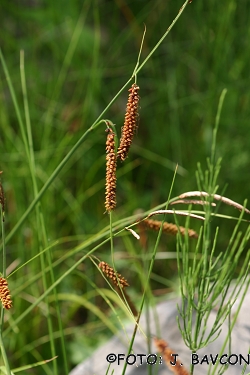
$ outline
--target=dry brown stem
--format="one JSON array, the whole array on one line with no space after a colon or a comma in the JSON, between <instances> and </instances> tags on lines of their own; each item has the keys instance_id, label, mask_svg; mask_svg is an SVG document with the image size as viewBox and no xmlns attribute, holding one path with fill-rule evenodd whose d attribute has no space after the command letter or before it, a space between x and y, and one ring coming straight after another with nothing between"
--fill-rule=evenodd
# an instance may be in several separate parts
<instances>
[{"instance_id":1,"label":"dry brown stem","mask_svg":"<svg viewBox=\"0 0 250 375\"><path fill-rule=\"evenodd\" d=\"M187 192L182 194L177 198L182 199L183 199L191 197L211 197L216 200L220 201L228 205L232 206L237 209L241 211L243 211L243 209L246 213L250 214L250 210L249 210L243 206L236 202L230 199L220 195L216 194L208 194L207 192L201 191L190 191L192 192Z\"/></svg>"}]
</instances>

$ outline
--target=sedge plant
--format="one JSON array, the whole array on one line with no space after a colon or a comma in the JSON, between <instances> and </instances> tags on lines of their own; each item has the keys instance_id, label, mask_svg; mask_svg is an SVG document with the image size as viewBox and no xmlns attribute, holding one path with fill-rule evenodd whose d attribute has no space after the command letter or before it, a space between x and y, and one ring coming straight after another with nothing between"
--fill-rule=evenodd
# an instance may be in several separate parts
<instances>
[{"instance_id":1,"label":"sedge plant","mask_svg":"<svg viewBox=\"0 0 250 375\"><path fill-rule=\"evenodd\" d=\"M216 240L219 235L218 229L213 236L210 221L216 213L212 212L213 198L218 191L216 181L219 171L219 165L215 160L215 136L213 141L212 156L208 165L208 171L203 174L199 166L198 175L198 192L205 192L208 196L200 195L204 210L200 212L175 210L170 206L182 197L172 198L176 184L175 179L179 169L183 175L186 171L181 166L176 169L166 202L131 215L119 215L119 206L115 200L120 176L130 172L134 168L132 163L126 163L133 137L140 133L138 126L140 74L183 13L190 1L186 0L170 25L142 62L138 60L132 75L98 115L91 122L86 114L88 106L93 105L93 96L88 94L83 106L84 119L88 126L72 140L69 135L74 130L74 126L63 134L58 142L61 153L54 152L54 131L59 125L55 118L60 108L59 98L81 34L81 29L91 6L90 0L85 2L68 47L51 100L43 118L45 126L41 150L37 150L38 141L29 105L33 98L28 98L26 62L22 51L20 57L20 70L23 105L19 105L19 97L2 51L0 54L4 75L8 85L19 129L14 131L21 135L14 147L22 157L22 181L29 178L29 194L19 197L18 203L25 202L14 225L8 228L7 236L2 225L3 278L7 276L15 308L13 315L11 310L1 315L0 339L3 361L1 371L10 374L41 366L44 374L68 374L69 369L66 337L79 334L79 326L73 327L68 323L80 307L90 318L90 324L83 327L83 335L87 336L85 329L99 326L91 321L95 319L114 334L120 326L125 330L123 321L124 317L134 323L135 328L132 337L125 336L128 352L132 352L134 339L140 327L140 316L145 306L148 317L149 305L154 303L151 280L164 233L177 235L177 255L180 285L183 301L180 311L179 325L186 345L194 352L215 338L219 333L220 325L227 317L238 290L245 284L248 261L247 256L230 297L230 302L226 302L227 291L233 277L237 263L248 239L249 230L240 237L239 231L245 208L240 206L241 212L225 253L215 256ZM65 214L65 201L72 209L69 222L77 222L79 216L79 231L84 231L84 227L92 212L82 213L81 205L95 189L104 189L104 180L84 191L84 183L80 186L84 192L81 197L64 187L63 172L71 178L75 157L82 159L95 149L90 141L104 133L106 129L106 193L102 211L104 226L93 234L73 232L69 238L51 237L50 231L54 221ZM128 262L133 260L133 272L137 272L140 288L139 303L134 303L132 293L123 284L125 279L118 268L117 247L121 248L121 242L128 250ZM129 84L131 88L120 145L117 141L118 126L104 118ZM99 73L98 68L101 30L97 2L93 14L95 25L90 86L98 86L95 80ZM205 222L199 233L190 228L188 218L185 226L167 223L169 216L184 216ZM144 231L147 225L159 233L150 253L137 232ZM205 330L203 324L222 293L217 317L210 333ZM31 226L35 235L26 236L32 251L27 253L25 245L15 243L18 234ZM62 198L61 210L49 222L47 214L51 205L51 197L58 198ZM47 151L53 165L52 171L47 170L46 164L41 168L40 161L51 138L53 148ZM11 249L20 248L18 255L9 268L6 262L6 245ZM154 152L138 146L138 150L148 158L155 161ZM194 253L190 255L189 246L190 233L197 242ZM105 301L111 312L110 317L102 311L100 299ZM28 342L24 336L37 329L39 333ZM90 181L98 168L97 162L88 173ZM195 331L191 327L191 320L194 312L196 318ZM163 220L152 220L153 215L163 215ZM11 362L20 363L27 363L14 369ZM153 343L148 340L148 352L152 351ZM62 197L51 193L62 189ZM143 332L146 341L151 332ZM12 139L11 126L7 138ZM117 169L117 157L122 163ZM7 200L6 207L11 207L11 201ZM46 334L42 334L38 327L42 327ZM20 176L15 181L17 186L20 182ZM98 286L103 280L105 287ZM12 214L6 209L8 218ZM139 243L141 254L135 242ZM47 350L41 350L47 343ZM128 370L124 365L123 374ZM104 164L101 158L100 166Z\"/></svg>"}]
</instances>

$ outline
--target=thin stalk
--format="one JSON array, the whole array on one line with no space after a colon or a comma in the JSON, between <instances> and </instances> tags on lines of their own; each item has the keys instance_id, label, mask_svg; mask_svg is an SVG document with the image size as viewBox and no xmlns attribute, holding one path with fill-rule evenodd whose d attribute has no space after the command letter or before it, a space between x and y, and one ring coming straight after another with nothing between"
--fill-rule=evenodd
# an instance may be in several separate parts
<instances>
[{"instance_id":1,"label":"thin stalk","mask_svg":"<svg viewBox=\"0 0 250 375\"><path fill-rule=\"evenodd\" d=\"M1 220L2 238L2 247L3 251L2 256L2 274L5 279L6 277L6 255L5 238L5 228L4 223L5 225L3 214L4 216L3 210L2 212L2 207L0 204L1 208Z\"/></svg>"},{"instance_id":2,"label":"thin stalk","mask_svg":"<svg viewBox=\"0 0 250 375\"><path fill-rule=\"evenodd\" d=\"M134 70L133 75L135 75L135 83L137 83L137 67L138 69L141 54L143 45L146 32L146 25L143 26L145 26L143 34L141 43L139 52L137 62Z\"/></svg>"},{"instance_id":3,"label":"thin stalk","mask_svg":"<svg viewBox=\"0 0 250 375\"><path fill-rule=\"evenodd\" d=\"M215 120L215 126L213 132L213 138L211 150L211 164L214 164L215 162L215 157L216 141L217 133L221 115L222 108L224 101L226 93L227 93L227 89L224 88L221 93L219 100L218 107Z\"/></svg>"},{"instance_id":4,"label":"thin stalk","mask_svg":"<svg viewBox=\"0 0 250 375\"><path fill-rule=\"evenodd\" d=\"M244 285L243 293L236 311L234 315L230 326L228 332L227 336L221 348L219 355L220 355L223 353L225 353L225 349L228 341L229 341L234 327L238 318L239 313L246 295L249 288L250 282L250 278L248 277L247 283L246 281L246 277L244 277L243 280L240 290ZM219 362L216 362L215 366L213 366L213 369L212 374L215 374L219 365ZM249 265L247 270L248 272L249 270ZM238 292L239 294L239 289Z\"/></svg>"},{"instance_id":5,"label":"thin stalk","mask_svg":"<svg viewBox=\"0 0 250 375\"><path fill-rule=\"evenodd\" d=\"M3 307L2 306L1 315L0 333L0 346L3 359L7 375L12 375L11 372L8 361L8 358L5 349L2 336L2 330L4 315Z\"/></svg>"},{"instance_id":6,"label":"thin stalk","mask_svg":"<svg viewBox=\"0 0 250 375\"><path fill-rule=\"evenodd\" d=\"M7 355L6 353L4 344L3 339L3 335L4 315L4 309L2 304L1 303L1 308L0 327L0 346L2 355L6 370L7 375L11 375L11 372L9 364ZM2 210L2 205L0 205L1 207L1 225L2 233L3 253L3 271L2 273L4 278L6 278L6 256L5 239L5 235L4 218L4 214Z\"/></svg>"},{"instance_id":7,"label":"thin stalk","mask_svg":"<svg viewBox=\"0 0 250 375\"><path fill-rule=\"evenodd\" d=\"M211 164L210 177L210 186L214 186L215 184L216 179L215 170L216 169L215 162L215 158L216 142L217 134L220 120L221 114L222 109L226 93L227 93L227 89L223 89L220 96L219 100L218 107L215 120L215 126L213 130L213 136L211 149L210 166Z\"/></svg>"},{"instance_id":8,"label":"thin stalk","mask_svg":"<svg viewBox=\"0 0 250 375\"><path fill-rule=\"evenodd\" d=\"M114 258L114 251L113 236L114 236L112 228L113 228L113 221L112 217L113 215L113 211L111 210L109 214L110 224L110 243L111 253L112 265L115 271L116 271L115 267ZM119 284L119 279L118 282Z\"/></svg>"},{"instance_id":9,"label":"thin stalk","mask_svg":"<svg viewBox=\"0 0 250 375\"><path fill-rule=\"evenodd\" d=\"M2 52L0 47L0 58L3 68L7 83L8 83L9 88L13 103L17 117L21 132L22 137L24 144L25 150L27 157L28 161L29 159L29 151L27 137L25 130L25 129L21 115L18 104L14 89L12 83L7 66L5 62Z\"/></svg>"},{"instance_id":10,"label":"thin stalk","mask_svg":"<svg viewBox=\"0 0 250 375\"><path fill-rule=\"evenodd\" d=\"M188 4L190 0L186 0L180 9L177 15L161 38L152 50L138 68L139 69L135 69L131 78L137 74L143 67L151 57L156 50L157 50L160 45L164 40L171 30L182 14Z\"/></svg>"},{"instance_id":11,"label":"thin stalk","mask_svg":"<svg viewBox=\"0 0 250 375\"><path fill-rule=\"evenodd\" d=\"M28 135L29 157L30 171L32 179L33 191L34 197L36 197L38 193L38 189L36 177L36 167L34 153L32 134L28 100L26 82L24 63L24 51L22 50L20 54L20 69L21 81L23 96L25 114L26 130ZM43 248L48 246L45 226L42 211L41 204L40 201L36 207L36 219L38 232L37 232L39 247L40 253ZM53 327L51 315L49 313L49 302L48 298L45 298L46 308L46 315L48 326L50 341L51 351L52 357L56 357L56 352L53 331ZM40 261L42 273L43 287L45 291L48 286L46 275L44 272L45 266L45 254L41 253L40 257ZM58 374L57 361L53 361L53 370L55 374ZM53 274L52 262L49 261L50 270L50 274L54 275ZM48 259L51 260L50 249L47 253ZM57 308L58 316L56 317L60 320L59 308ZM57 301L56 296L56 291L54 291L55 302ZM52 281L54 278L52 275ZM58 302L56 305L58 306Z\"/></svg>"},{"instance_id":12,"label":"thin stalk","mask_svg":"<svg viewBox=\"0 0 250 375\"><path fill-rule=\"evenodd\" d=\"M130 354L131 353L136 334L138 328L139 322L143 308L145 302L146 294L147 293L151 275L154 263L157 250L160 240L162 233L163 228L163 224L165 220L165 214L159 231L157 237L149 267L148 271L145 285L143 293L139 311L138 316L134 330L129 347L128 352L126 353ZM177 165L175 172L170 189L168 199L165 205L166 210L168 206L170 201L170 197L172 192L173 186L175 180L177 168L178 167ZM125 375L126 370L127 366L127 362L126 362L123 369L122 375Z\"/></svg>"}]
</instances>

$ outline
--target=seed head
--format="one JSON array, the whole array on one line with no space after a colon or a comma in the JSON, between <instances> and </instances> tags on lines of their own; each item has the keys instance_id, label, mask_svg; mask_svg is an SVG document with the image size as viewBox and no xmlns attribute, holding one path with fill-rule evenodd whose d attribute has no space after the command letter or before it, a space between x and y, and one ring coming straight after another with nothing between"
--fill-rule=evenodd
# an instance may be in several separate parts
<instances>
[{"instance_id":1,"label":"seed head","mask_svg":"<svg viewBox=\"0 0 250 375\"><path fill-rule=\"evenodd\" d=\"M188 235L191 238L198 238L198 234L193 230L191 229L187 229L184 227L175 225L175 224L164 222L163 225L163 232L175 235L180 231L181 235L185 236L186 230ZM148 228L152 230L159 231L161 227L162 222L161 221L146 219L139 223L140 227Z\"/></svg>"},{"instance_id":2,"label":"seed head","mask_svg":"<svg viewBox=\"0 0 250 375\"><path fill-rule=\"evenodd\" d=\"M1 277L0 278L0 299L4 308L6 309L10 309L12 306L12 302L9 289L8 286L7 280L5 278Z\"/></svg>"},{"instance_id":3,"label":"seed head","mask_svg":"<svg viewBox=\"0 0 250 375\"><path fill-rule=\"evenodd\" d=\"M108 133L107 137L106 146L106 180L105 205L106 211L110 212L112 210L116 207L116 165L117 163L115 151L115 135L112 129L111 128L107 128Z\"/></svg>"},{"instance_id":4,"label":"seed head","mask_svg":"<svg viewBox=\"0 0 250 375\"><path fill-rule=\"evenodd\" d=\"M137 129L138 119L138 113L139 97L138 93L139 87L134 83L128 91L130 92L128 98L126 112L125 116L124 125L122 128L122 133L120 141L120 146L119 144L117 155L120 160L124 161L128 155L129 149L131 145L133 137Z\"/></svg>"},{"instance_id":5,"label":"seed head","mask_svg":"<svg viewBox=\"0 0 250 375\"><path fill-rule=\"evenodd\" d=\"M123 288L129 286L129 285L126 279L116 272L115 272L113 268L108 265L107 263L102 261L102 262L99 263L99 268L101 269L103 273L105 273L107 277L111 279L115 285L115 286L119 286L119 285ZM119 284L118 282L119 279Z\"/></svg>"}]
</instances>

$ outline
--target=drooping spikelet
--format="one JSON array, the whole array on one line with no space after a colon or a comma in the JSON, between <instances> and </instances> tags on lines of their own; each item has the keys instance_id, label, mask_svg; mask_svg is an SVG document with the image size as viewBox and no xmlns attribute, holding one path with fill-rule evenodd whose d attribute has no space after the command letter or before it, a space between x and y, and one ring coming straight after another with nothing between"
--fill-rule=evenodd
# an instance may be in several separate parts
<instances>
[{"instance_id":1,"label":"drooping spikelet","mask_svg":"<svg viewBox=\"0 0 250 375\"><path fill-rule=\"evenodd\" d=\"M139 97L138 93L139 87L134 83L128 91L130 92L129 94L125 116L124 125L122 128L122 133L120 141L120 146L119 144L117 155L120 160L124 161L128 155L129 149L131 145L134 134L137 130L138 116Z\"/></svg>"},{"instance_id":2,"label":"drooping spikelet","mask_svg":"<svg viewBox=\"0 0 250 375\"><path fill-rule=\"evenodd\" d=\"M116 272L115 273L114 269L105 262L104 263L103 261L99 263L99 267L106 276L111 279L116 288L117 291L122 300L128 305L133 315L136 317L138 314L137 310L134 304L127 293L124 287L128 287L129 285L126 279Z\"/></svg>"},{"instance_id":3,"label":"drooping spikelet","mask_svg":"<svg viewBox=\"0 0 250 375\"><path fill-rule=\"evenodd\" d=\"M191 229L187 229L184 227L175 225L175 224L164 222L163 225L163 232L168 233L173 235L177 235L178 231L179 232L184 236L186 232L190 238L198 238L198 234L193 230ZM159 231L160 228L162 223L161 221L147 219L145 220L141 221L139 225L144 228L148 228L157 231Z\"/></svg>"},{"instance_id":4,"label":"drooping spikelet","mask_svg":"<svg viewBox=\"0 0 250 375\"><path fill-rule=\"evenodd\" d=\"M4 308L6 309L10 309L12 306L12 302L9 289L8 286L7 280L5 278L1 277L0 278L0 299Z\"/></svg>"},{"instance_id":5,"label":"drooping spikelet","mask_svg":"<svg viewBox=\"0 0 250 375\"><path fill-rule=\"evenodd\" d=\"M112 129L111 128L107 128L108 133L107 137L106 146L106 182L105 201L105 205L106 211L110 212L112 210L116 207L116 167L117 163L115 149L115 135Z\"/></svg>"},{"instance_id":6,"label":"drooping spikelet","mask_svg":"<svg viewBox=\"0 0 250 375\"><path fill-rule=\"evenodd\" d=\"M169 344L165 341L166 340L154 338L154 343L158 350L162 355L165 362L171 371L177 375L190 375L190 374L185 368L182 364L180 360L175 356L172 354L177 352L173 350L167 345Z\"/></svg>"},{"instance_id":7,"label":"drooping spikelet","mask_svg":"<svg viewBox=\"0 0 250 375\"><path fill-rule=\"evenodd\" d=\"M112 280L115 286L119 286L123 288L129 286L129 285L126 279L116 272L115 273L114 269L105 262L103 262L103 261L99 263L99 267L102 271L102 272L106 274L106 276ZM118 282L119 279L119 284Z\"/></svg>"},{"instance_id":8,"label":"drooping spikelet","mask_svg":"<svg viewBox=\"0 0 250 375\"><path fill-rule=\"evenodd\" d=\"M178 201L181 203L185 203L185 201L184 199L191 197L203 197L209 199L209 198L217 200L222 202L230 206L232 206L240 211L244 211L243 210L247 213L250 214L250 210L238 203L230 199L220 195L216 194L210 194L206 192L202 191L190 191L192 192L187 192L180 195L179 194ZM170 203L173 204L173 203L174 202Z\"/></svg>"}]
</instances>

